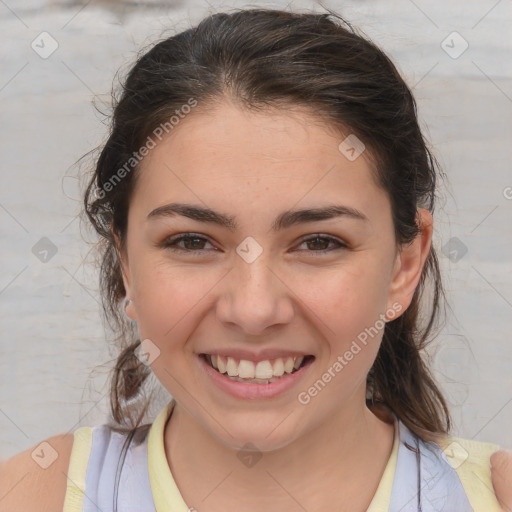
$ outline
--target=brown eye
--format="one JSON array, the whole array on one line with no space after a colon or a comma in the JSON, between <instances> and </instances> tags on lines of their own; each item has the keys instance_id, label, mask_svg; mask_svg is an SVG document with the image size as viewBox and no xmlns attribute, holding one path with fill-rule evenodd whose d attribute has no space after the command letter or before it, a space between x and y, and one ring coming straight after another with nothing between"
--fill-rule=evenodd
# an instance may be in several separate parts
<instances>
[{"instance_id":1,"label":"brown eye","mask_svg":"<svg viewBox=\"0 0 512 512\"><path fill-rule=\"evenodd\" d=\"M193 233L188 233L172 237L165 240L162 245L164 248L176 251L201 254L204 251L210 249L205 249L205 244L210 243L207 238ZM338 249L347 248L347 245L335 238L328 236L315 235L302 240L301 245L307 244L307 252L323 254Z\"/></svg>"},{"instance_id":2,"label":"brown eye","mask_svg":"<svg viewBox=\"0 0 512 512\"><path fill-rule=\"evenodd\" d=\"M207 239L201 236L192 233L188 233L190 234L181 235L169 238L164 241L162 245L163 247L168 249L177 251L194 252L200 252L204 250L204 243L210 243ZM183 246L179 246L177 245L183 242Z\"/></svg>"},{"instance_id":3,"label":"brown eye","mask_svg":"<svg viewBox=\"0 0 512 512\"><path fill-rule=\"evenodd\" d=\"M347 248L347 245L343 243L335 238L328 236L315 235L313 236L302 240L301 245L306 244L310 250L307 252L325 253L334 250L342 248ZM328 250L329 244L336 244L336 247Z\"/></svg>"}]
</instances>

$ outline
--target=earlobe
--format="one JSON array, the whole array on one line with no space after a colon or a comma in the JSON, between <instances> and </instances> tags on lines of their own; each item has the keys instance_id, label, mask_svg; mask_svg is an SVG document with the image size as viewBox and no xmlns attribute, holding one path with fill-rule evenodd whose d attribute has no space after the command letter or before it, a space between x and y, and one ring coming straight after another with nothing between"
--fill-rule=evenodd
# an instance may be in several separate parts
<instances>
[{"instance_id":1,"label":"earlobe","mask_svg":"<svg viewBox=\"0 0 512 512\"><path fill-rule=\"evenodd\" d=\"M126 316L132 320L137 321L134 305L132 300L128 299L128 297L126 297L124 301L124 307Z\"/></svg>"},{"instance_id":2,"label":"earlobe","mask_svg":"<svg viewBox=\"0 0 512 512\"><path fill-rule=\"evenodd\" d=\"M433 220L429 211L424 209L418 209L416 220L420 230L416 238L409 244L403 246L397 255L394 264L392 280L389 291L388 306L397 302L402 305L402 312L408 308L421 277L424 265L430 251L432 239L433 224Z\"/></svg>"}]
</instances>

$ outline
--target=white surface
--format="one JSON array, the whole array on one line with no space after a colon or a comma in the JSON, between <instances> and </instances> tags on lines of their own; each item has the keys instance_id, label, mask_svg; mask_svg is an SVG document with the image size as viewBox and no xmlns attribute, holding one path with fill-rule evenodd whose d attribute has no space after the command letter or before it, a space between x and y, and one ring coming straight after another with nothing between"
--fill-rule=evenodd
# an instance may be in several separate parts
<instances>
[{"instance_id":1,"label":"white surface","mask_svg":"<svg viewBox=\"0 0 512 512\"><path fill-rule=\"evenodd\" d=\"M0 289L2 333L0 340L0 459L6 458L49 437L85 425L101 424L107 417L107 375L116 354L109 351L101 324L93 256L75 217L81 206L75 161L102 141L106 131L90 102L94 93L107 100L115 71L131 63L140 47L160 37L165 29L183 30L212 10L249 5L244 2L223 3L191 1L146 7L126 2L92 2L87 5L69 2L11 0L0 3L0 20L2 72L0 76L0 118L1 150L0 227L2 239ZM492 442L512 449L512 235L512 200L505 197L504 188L512 186L510 141L512 129L512 41L508 34L512 16L510 1L375 1L325 2L362 29L389 52L415 90L422 122L451 183L435 210L435 237L452 311L438 343L440 348L433 367L452 404L456 435ZM45 60L37 55L30 44L44 30L59 43L56 51ZM470 44L458 59L451 58L440 45L455 30ZM442 255L441 248L452 237L460 238L469 252L455 264ZM38 260L30 250L44 236L57 246L58 253L45 264ZM321 10L314 2L292 2L293 7ZM263 6L287 6L287 2L258 2Z\"/></svg>"}]
</instances>

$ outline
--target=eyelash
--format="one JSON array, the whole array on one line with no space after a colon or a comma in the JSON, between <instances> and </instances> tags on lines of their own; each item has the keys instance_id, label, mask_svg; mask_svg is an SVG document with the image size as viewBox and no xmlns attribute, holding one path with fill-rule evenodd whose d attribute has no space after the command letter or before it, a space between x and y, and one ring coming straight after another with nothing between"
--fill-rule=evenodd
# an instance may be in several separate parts
<instances>
[{"instance_id":1,"label":"eyelash","mask_svg":"<svg viewBox=\"0 0 512 512\"><path fill-rule=\"evenodd\" d=\"M161 245L165 248L174 251L179 251L189 253L198 253L199 256L205 249L194 250L192 249L186 249L179 247L175 247L176 244L185 240L198 239L211 243L205 237L192 233L187 233L166 239ZM323 236L320 234L316 234L312 236L301 240L300 245L307 242L318 240L326 240L338 244L338 247L332 249L312 250L307 252L324 254L339 249L345 249L349 247L346 244L330 236Z\"/></svg>"}]
</instances>

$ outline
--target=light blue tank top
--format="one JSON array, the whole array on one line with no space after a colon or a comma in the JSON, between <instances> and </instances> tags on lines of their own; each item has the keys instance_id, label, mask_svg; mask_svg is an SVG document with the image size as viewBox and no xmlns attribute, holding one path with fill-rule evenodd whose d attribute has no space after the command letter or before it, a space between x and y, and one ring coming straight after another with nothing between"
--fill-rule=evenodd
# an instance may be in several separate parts
<instances>
[{"instance_id":1,"label":"light blue tank top","mask_svg":"<svg viewBox=\"0 0 512 512\"><path fill-rule=\"evenodd\" d=\"M153 425L146 425L138 430L131 440L128 435L115 432L107 426L83 427L76 432L71 460L64 512L114 512L114 502L117 498L117 512L186 512L190 510L180 496L165 459L164 449L162 440L160 446L151 432L157 423L160 435L163 431L163 427L172 410L172 402L162 412ZM389 507L381 501L372 504L369 510L383 512L492 512L501 510L492 490L485 497L480 490L471 505L467 493L472 484L466 481L466 490L462 484L460 467L465 461L443 450L435 443L426 443L413 434L405 425L395 417L396 468L390 493ZM466 446L472 446L481 456L477 460L476 472L467 467L466 476L470 473L487 475L486 459L488 454L499 446L467 440ZM167 471L169 480L158 486L151 479L151 465L155 466L157 461L159 465L156 470L156 474ZM148 459L148 440L152 434L153 439L150 443L153 460ZM129 442L128 449L122 459L123 445ZM116 475L119 465L122 469L116 486ZM172 495L162 499L161 495L166 493ZM459 443L451 443L463 449ZM82 441L76 442L81 435ZM481 448L488 449L484 453Z\"/></svg>"},{"instance_id":2,"label":"light blue tank top","mask_svg":"<svg viewBox=\"0 0 512 512\"><path fill-rule=\"evenodd\" d=\"M123 444L127 441L127 436L113 431L105 425L93 427L92 438L92 443L85 481L85 499L83 503L83 512L100 512L114 511L114 490L116 486L116 476L118 464L123 464L118 483L117 512L155 512L156 510L151 490L148 471L148 450L147 437L148 429L141 429L132 439L123 463L121 456Z\"/></svg>"}]
</instances>

